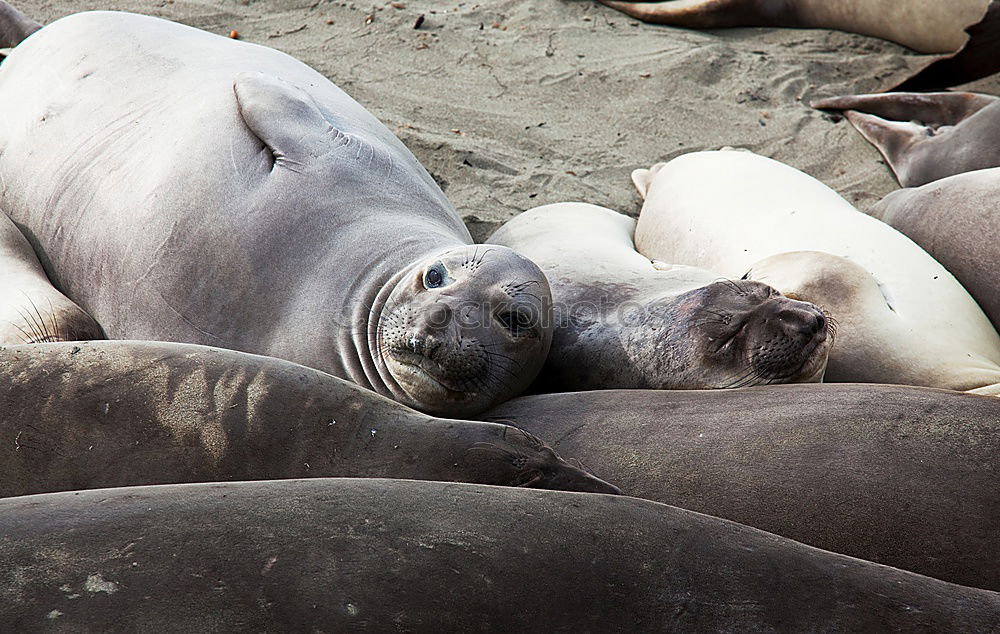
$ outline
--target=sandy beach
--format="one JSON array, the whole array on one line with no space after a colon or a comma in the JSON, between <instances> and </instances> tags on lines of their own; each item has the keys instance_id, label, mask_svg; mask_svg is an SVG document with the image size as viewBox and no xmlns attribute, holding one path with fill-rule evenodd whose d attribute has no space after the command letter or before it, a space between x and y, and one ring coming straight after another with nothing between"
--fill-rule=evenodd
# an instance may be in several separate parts
<instances>
[{"instance_id":1,"label":"sandy beach","mask_svg":"<svg viewBox=\"0 0 1000 634\"><path fill-rule=\"evenodd\" d=\"M926 58L883 40L834 31L748 28L702 32L644 24L588 0L500 0L484 3L417 1L353 3L324 0L235 0L213 1L151 0L58 2L20 0L14 6L44 24L68 14L91 9L125 10L161 17L279 49L317 68L389 125L438 181L479 241L485 238L501 223L528 207L578 199L637 215L641 202L628 177L631 171L687 152L729 146L743 147L787 163L817 177L863 210L898 186L878 152L841 118L810 109L811 98L875 91L906 76ZM994 77L970 86L974 89L997 94L1000 82Z\"/></svg>"}]
</instances>

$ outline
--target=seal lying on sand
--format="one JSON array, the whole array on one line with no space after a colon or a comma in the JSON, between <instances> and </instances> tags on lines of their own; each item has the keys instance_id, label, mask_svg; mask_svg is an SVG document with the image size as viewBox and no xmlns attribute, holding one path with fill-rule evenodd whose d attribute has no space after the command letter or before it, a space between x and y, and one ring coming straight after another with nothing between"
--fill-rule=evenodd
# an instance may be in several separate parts
<instances>
[{"instance_id":1,"label":"seal lying on sand","mask_svg":"<svg viewBox=\"0 0 1000 634\"><path fill-rule=\"evenodd\" d=\"M352 384L304 366L270 358L188 344L105 341L0 348L0 486L0 496L112 486L203 481L342 476L413 478L617 493L615 488L562 460L535 438L508 426L430 418Z\"/></svg>"},{"instance_id":2,"label":"seal lying on sand","mask_svg":"<svg viewBox=\"0 0 1000 634\"><path fill-rule=\"evenodd\" d=\"M538 264L548 278L553 293L555 328L550 354L535 386L547 391L623 388L690 389L735 387L781 382L819 381L822 377L831 340L825 315L815 306L780 296L774 289L756 282L723 280L715 272L684 266L659 268L635 251L633 240L635 220L612 210L584 203L559 203L528 210L503 225L486 242L508 246Z\"/></svg>"},{"instance_id":3,"label":"seal lying on sand","mask_svg":"<svg viewBox=\"0 0 1000 634\"><path fill-rule=\"evenodd\" d=\"M994 398L921 388L867 384L825 384L765 387L721 392L624 390L528 396L505 403L482 416L515 425L555 442L554 449L579 459L633 495L729 519L826 549L963 584L1000 590L1000 549L995 530L1000 503L1000 403Z\"/></svg>"},{"instance_id":4,"label":"seal lying on sand","mask_svg":"<svg viewBox=\"0 0 1000 634\"><path fill-rule=\"evenodd\" d=\"M885 158L899 182L905 187L919 186L958 173L1000 166L1000 98L967 92L942 92L938 93L888 93L829 98L813 102L812 106L819 109L846 110L845 115L852 124Z\"/></svg>"},{"instance_id":5,"label":"seal lying on sand","mask_svg":"<svg viewBox=\"0 0 1000 634\"><path fill-rule=\"evenodd\" d=\"M991 0L954 0L950 2L935 0L843 0L836 2L825 0L671 0L656 2L630 2L615 0L598 0L603 4L647 22L694 28L709 28L755 26L834 29L877 37L898 43L922 53L954 53L963 48L970 37L965 30L980 23L987 14Z\"/></svg>"},{"instance_id":6,"label":"seal lying on sand","mask_svg":"<svg viewBox=\"0 0 1000 634\"><path fill-rule=\"evenodd\" d=\"M973 296L989 317L996 328L1000 329L1000 281L996 269L1000 254L1000 167L953 175L917 188L903 189L892 192L869 210L869 214L889 224L919 244L952 273Z\"/></svg>"},{"instance_id":7,"label":"seal lying on sand","mask_svg":"<svg viewBox=\"0 0 1000 634\"><path fill-rule=\"evenodd\" d=\"M23 227L57 286L95 317L111 338L168 340L213 345L288 359L345 378L424 411L464 416L514 396L530 383L544 362L551 336L546 320L550 294L543 274L531 262L503 247L476 247L457 213L411 153L372 115L316 71L278 51L150 17L96 11L69 16L42 28L15 48L0 67L0 148L0 175L5 183L0 204Z\"/></svg>"},{"instance_id":8,"label":"seal lying on sand","mask_svg":"<svg viewBox=\"0 0 1000 634\"><path fill-rule=\"evenodd\" d=\"M0 344L12 344L94 339L103 339L103 334L98 324L78 306L52 286L29 243L18 229L5 214L0 213Z\"/></svg>"},{"instance_id":9,"label":"seal lying on sand","mask_svg":"<svg viewBox=\"0 0 1000 634\"><path fill-rule=\"evenodd\" d=\"M987 632L1000 620L1000 594L964 587L821 550L731 522L656 503L625 497L526 490L453 483L352 479L312 480L136 487L12 498L0 501L0 574L8 591L0 607L0 617L11 631L34 631L53 626L72 632L106 631L109 623L126 624L137 631L614 632L749 632L880 631Z\"/></svg>"},{"instance_id":10,"label":"seal lying on sand","mask_svg":"<svg viewBox=\"0 0 1000 634\"><path fill-rule=\"evenodd\" d=\"M636 227L635 242L639 252L652 259L703 267L729 277L741 277L766 283L791 298L810 302L826 310L838 324L836 345L831 350L825 380L896 383L988 392L1000 391L1000 336L967 291L934 259L898 231L862 213L822 183L793 168L749 152L729 151L687 153L665 164L633 171L633 180L646 201Z\"/></svg>"}]
</instances>

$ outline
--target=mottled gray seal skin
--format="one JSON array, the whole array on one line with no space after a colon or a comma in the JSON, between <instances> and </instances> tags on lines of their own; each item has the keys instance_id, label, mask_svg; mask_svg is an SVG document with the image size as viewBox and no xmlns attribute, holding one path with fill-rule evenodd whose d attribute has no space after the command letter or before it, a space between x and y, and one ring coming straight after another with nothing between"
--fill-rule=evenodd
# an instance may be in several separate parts
<instances>
[{"instance_id":1,"label":"mottled gray seal skin","mask_svg":"<svg viewBox=\"0 0 1000 634\"><path fill-rule=\"evenodd\" d=\"M103 341L0 347L0 496L142 484L337 476L384 477L460 481L502 485L546 487L613 493L618 489L565 462L534 437L508 426L431 418L348 382L306 367L276 359L193 345L152 342Z\"/></svg>"},{"instance_id":2,"label":"mottled gray seal skin","mask_svg":"<svg viewBox=\"0 0 1000 634\"><path fill-rule=\"evenodd\" d=\"M887 223L920 245L956 277L980 305L995 327L1000 331L1000 279L995 271L1000 254L1000 167L957 174L917 188L902 189L892 192L866 212Z\"/></svg>"},{"instance_id":3,"label":"mottled gray seal skin","mask_svg":"<svg viewBox=\"0 0 1000 634\"><path fill-rule=\"evenodd\" d=\"M99 325L78 306L51 285L31 246L7 215L0 212L0 345L95 339L103 339L103 334Z\"/></svg>"},{"instance_id":4,"label":"mottled gray seal skin","mask_svg":"<svg viewBox=\"0 0 1000 634\"><path fill-rule=\"evenodd\" d=\"M902 187L915 187L959 173L1000 166L1000 97L966 92L945 92L927 93L895 92L891 93L836 97L814 101L811 106L819 109L844 110L848 120L885 158Z\"/></svg>"},{"instance_id":5,"label":"mottled gray seal skin","mask_svg":"<svg viewBox=\"0 0 1000 634\"><path fill-rule=\"evenodd\" d=\"M636 252L633 240L636 220L609 209L585 203L566 202L526 210L499 228L486 242L507 246L537 263L549 279L554 305L553 345L533 390L556 391L620 388L685 389L727 388L771 383L820 381L824 373L832 337L828 320L815 305L786 298L767 285L751 281L732 281L705 269L654 262Z\"/></svg>"},{"instance_id":6,"label":"mottled gray seal skin","mask_svg":"<svg viewBox=\"0 0 1000 634\"><path fill-rule=\"evenodd\" d=\"M647 22L694 28L713 28L743 26L757 26L834 29L877 37L898 43L920 52L953 54L963 48L969 40L967 29L985 20L990 0L956 0L946 3L935 0L843 0L835 2L824 0L690 0L641 1L599 0L605 5Z\"/></svg>"},{"instance_id":7,"label":"mottled gray seal skin","mask_svg":"<svg viewBox=\"0 0 1000 634\"><path fill-rule=\"evenodd\" d=\"M544 276L532 263L504 248L478 249L454 208L418 161L384 125L318 72L280 52L154 18L123 13L97 12L70 15L42 28L20 43L0 66L0 177L4 181L0 204L24 229L56 286L92 315L112 339L166 340L217 346L287 359L345 378L428 413L457 416L479 412L524 390L542 366L552 333L544 326L549 296Z\"/></svg>"},{"instance_id":8,"label":"mottled gray seal skin","mask_svg":"<svg viewBox=\"0 0 1000 634\"><path fill-rule=\"evenodd\" d=\"M12 498L0 502L0 578L6 591L0 616L11 631L105 632L110 626L132 631L240 632L524 632L991 632L1000 620L1000 596L817 549L731 522L635 498L536 491L451 483L353 479L312 480L138 487Z\"/></svg>"},{"instance_id":9,"label":"mottled gray seal skin","mask_svg":"<svg viewBox=\"0 0 1000 634\"><path fill-rule=\"evenodd\" d=\"M519 398L486 413L487 419L513 424L546 438L557 450L576 457L630 494L721 517L827 549L962 584L1000 590L1000 544L995 530L1000 520L1000 405L995 398L922 388L868 384L820 384L759 387L721 392L691 391L660 392L631 390L541 395Z\"/></svg>"}]
</instances>

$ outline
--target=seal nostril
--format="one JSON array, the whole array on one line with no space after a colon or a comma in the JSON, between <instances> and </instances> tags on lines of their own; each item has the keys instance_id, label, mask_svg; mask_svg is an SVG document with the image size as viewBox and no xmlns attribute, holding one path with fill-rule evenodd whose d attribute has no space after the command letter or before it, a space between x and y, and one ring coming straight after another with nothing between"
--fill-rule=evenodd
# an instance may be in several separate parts
<instances>
[{"instance_id":1,"label":"seal nostril","mask_svg":"<svg viewBox=\"0 0 1000 634\"><path fill-rule=\"evenodd\" d=\"M826 327L826 317L821 313L817 313L815 317L815 321L814 325L813 332L816 333L823 331Z\"/></svg>"}]
</instances>

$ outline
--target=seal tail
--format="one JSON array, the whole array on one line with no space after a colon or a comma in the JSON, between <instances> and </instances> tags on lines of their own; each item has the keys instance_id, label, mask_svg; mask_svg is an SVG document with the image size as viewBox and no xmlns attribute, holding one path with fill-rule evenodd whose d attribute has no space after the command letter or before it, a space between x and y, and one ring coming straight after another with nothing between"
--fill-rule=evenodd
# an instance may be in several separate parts
<instances>
[{"instance_id":1,"label":"seal tail","mask_svg":"<svg viewBox=\"0 0 1000 634\"><path fill-rule=\"evenodd\" d=\"M42 28L40 24L30 19L6 2L0 0L0 49L15 47L34 32Z\"/></svg>"}]
</instances>

